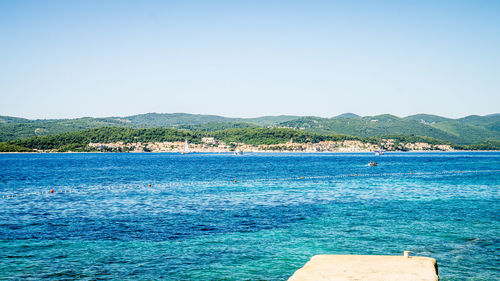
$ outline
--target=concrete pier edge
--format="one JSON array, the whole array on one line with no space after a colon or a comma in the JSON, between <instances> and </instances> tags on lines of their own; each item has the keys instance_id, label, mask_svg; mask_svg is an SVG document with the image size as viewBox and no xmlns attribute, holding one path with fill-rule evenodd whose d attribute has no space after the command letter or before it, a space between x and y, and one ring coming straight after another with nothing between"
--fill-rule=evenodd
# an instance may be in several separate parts
<instances>
[{"instance_id":1,"label":"concrete pier edge","mask_svg":"<svg viewBox=\"0 0 500 281\"><path fill-rule=\"evenodd\" d=\"M314 256L301 268L294 273L288 280L291 281L321 281L344 280L391 281L401 280L410 281L439 281L437 264L436 260L428 257L410 256L405 253L405 256L364 255L318 255Z\"/></svg>"}]
</instances>

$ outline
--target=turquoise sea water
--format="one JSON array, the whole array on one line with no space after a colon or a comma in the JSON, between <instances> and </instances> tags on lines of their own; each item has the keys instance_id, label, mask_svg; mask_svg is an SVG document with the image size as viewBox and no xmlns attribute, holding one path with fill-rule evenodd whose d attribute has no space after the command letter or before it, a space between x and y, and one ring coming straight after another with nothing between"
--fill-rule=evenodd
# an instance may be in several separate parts
<instances>
[{"instance_id":1,"label":"turquoise sea water","mask_svg":"<svg viewBox=\"0 0 500 281\"><path fill-rule=\"evenodd\" d=\"M367 254L402 255L403 250L411 250L414 255L429 256L438 259L440 280L498 280L500 272L499 250L500 242L500 152L477 153L390 153L376 157L371 154L247 154L240 156L225 154L1 154L0 160L0 280L72 279L95 280L285 280L313 256L319 254ZM55 189L53 194L34 195L30 193ZM370 160L378 161L379 167L366 167Z\"/></svg>"}]
</instances>

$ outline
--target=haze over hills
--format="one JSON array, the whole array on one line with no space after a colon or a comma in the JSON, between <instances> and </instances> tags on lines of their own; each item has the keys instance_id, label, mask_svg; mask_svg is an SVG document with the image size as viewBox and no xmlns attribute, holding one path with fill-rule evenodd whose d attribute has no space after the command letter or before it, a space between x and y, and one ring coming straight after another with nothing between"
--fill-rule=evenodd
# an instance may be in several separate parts
<instances>
[{"instance_id":1,"label":"haze over hills","mask_svg":"<svg viewBox=\"0 0 500 281\"><path fill-rule=\"evenodd\" d=\"M492 114L484 116L471 115L463 118L455 119L426 114L420 114L409 116L403 118L388 114L362 117L353 113L346 113L330 118L292 116L294 115L267 116L252 118L234 118L215 115L207 115L180 113L149 113L122 117L114 117L98 118L86 117L74 119L62 119L32 120L21 118L5 116L0 116L0 141L6 141L42 135L48 135L101 127L153 128L157 127L207 131L212 131L238 128L261 127L286 127L315 133L328 134L339 134L366 137L392 135L413 135L430 137L447 141L457 144L471 144L490 139L496 140L500 139L500 114Z\"/></svg>"}]
</instances>

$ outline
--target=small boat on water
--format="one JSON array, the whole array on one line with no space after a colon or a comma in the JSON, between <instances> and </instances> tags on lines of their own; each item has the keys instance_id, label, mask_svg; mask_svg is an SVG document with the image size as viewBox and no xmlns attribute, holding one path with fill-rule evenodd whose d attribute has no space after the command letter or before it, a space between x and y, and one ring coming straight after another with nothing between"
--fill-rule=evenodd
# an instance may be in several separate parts
<instances>
[{"instance_id":1,"label":"small boat on water","mask_svg":"<svg viewBox=\"0 0 500 281\"><path fill-rule=\"evenodd\" d=\"M182 154L187 154L191 153L189 147L188 142L186 139L185 142L184 146L183 151L179 152Z\"/></svg>"},{"instance_id":2,"label":"small boat on water","mask_svg":"<svg viewBox=\"0 0 500 281\"><path fill-rule=\"evenodd\" d=\"M374 151L376 156L383 155L385 151L386 150L376 150Z\"/></svg>"},{"instance_id":3,"label":"small boat on water","mask_svg":"<svg viewBox=\"0 0 500 281\"><path fill-rule=\"evenodd\" d=\"M243 155L243 151L239 149L236 149L234 153L236 155Z\"/></svg>"}]
</instances>

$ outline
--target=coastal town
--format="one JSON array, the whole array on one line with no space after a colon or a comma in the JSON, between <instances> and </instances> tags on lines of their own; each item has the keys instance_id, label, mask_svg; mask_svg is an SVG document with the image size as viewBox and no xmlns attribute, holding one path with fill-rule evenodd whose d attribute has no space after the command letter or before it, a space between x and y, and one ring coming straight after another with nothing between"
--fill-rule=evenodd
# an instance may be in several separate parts
<instances>
[{"instance_id":1,"label":"coastal town","mask_svg":"<svg viewBox=\"0 0 500 281\"><path fill-rule=\"evenodd\" d=\"M189 143L187 146L189 152L214 153L224 153L237 151L246 152L373 152L378 150L393 151L454 151L450 145L435 145L427 143L405 143L397 142L393 139L382 139L380 143L376 144L363 142L355 140L333 141L324 141L316 143L298 143L291 140L285 143L280 144L262 145L253 145L242 143L226 143L211 137L202 138L201 144ZM92 151L109 152L185 152L186 142L151 142L145 143L137 142L133 143L115 142L109 143L89 143L87 149Z\"/></svg>"}]
</instances>

